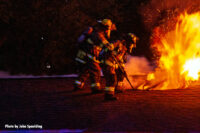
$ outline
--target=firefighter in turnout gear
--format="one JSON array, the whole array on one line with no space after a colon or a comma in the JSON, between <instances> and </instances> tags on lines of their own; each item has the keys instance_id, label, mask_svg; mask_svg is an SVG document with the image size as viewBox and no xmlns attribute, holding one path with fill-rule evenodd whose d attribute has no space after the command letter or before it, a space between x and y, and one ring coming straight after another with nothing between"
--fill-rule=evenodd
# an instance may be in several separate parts
<instances>
[{"instance_id":1,"label":"firefighter in turnout gear","mask_svg":"<svg viewBox=\"0 0 200 133\"><path fill-rule=\"evenodd\" d=\"M120 44L121 44L120 41L115 41L117 42L114 42L110 44L109 45L109 46L104 48L101 52L100 57L102 65L101 67L102 67L103 72L106 82L104 98L106 100L117 100L117 99L114 95L115 87L117 83L117 77L115 71L115 70L117 66L117 65L114 59L117 53L117 49Z\"/></svg>"},{"instance_id":2,"label":"firefighter in turnout gear","mask_svg":"<svg viewBox=\"0 0 200 133\"><path fill-rule=\"evenodd\" d=\"M121 41L121 43L122 45L118 51L116 58L119 64L120 66L121 64L122 69L125 69L125 64L127 60L127 54L126 56L127 48ZM121 93L123 92L123 88L122 88L123 86L124 74L123 74L121 69L120 69L118 66L115 70L117 78L117 82L115 90L116 93Z\"/></svg>"},{"instance_id":3,"label":"firefighter in turnout gear","mask_svg":"<svg viewBox=\"0 0 200 133\"><path fill-rule=\"evenodd\" d=\"M133 48L136 48L136 41L140 39L135 35L133 33L129 33L123 36L123 40L121 42L123 45L121 49L119 51L116 58L117 58L118 62L123 68L124 70L125 68L124 69L125 65L125 64L127 61L127 53L129 54L131 53ZM119 93L123 92L123 81L125 77L125 76L122 71L121 68L118 67L116 70L117 79L117 83L116 87L115 92Z\"/></svg>"},{"instance_id":4,"label":"firefighter in turnout gear","mask_svg":"<svg viewBox=\"0 0 200 133\"><path fill-rule=\"evenodd\" d=\"M105 94L105 100L117 100L117 97L115 97L115 92L121 92L122 90L123 81L125 76L121 69L124 69L124 64L126 60L126 54L128 51L131 52L133 47L136 45L136 37L134 34L130 33L127 35L126 35L121 39L119 39L110 45L109 47L112 47L112 49L107 47L103 49L100 55L101 59L103 73L105 77L106 81ZM118 66L120 65L121 67Z\"/></svg>"},{"instance_id":5,"label":"firefighter in turnout gear","mask_svg":"<svg viewBox=\"0 0 200 133\"><path fill-rule=\"evenodd\" d=\"M99 60L99 54L103 47L109 43L108 40L110 35L110 31L112 28L112 21L109 19L105 19L101 21L98 21L97 25L93 28L87 31L92 31L90 32L84 32L83 35L80 36L78 40L79 44L79 50L77 55L75 59L77 62L77 63L79 74L78 78L75 80L75 84L74 91L84 88L83 87L87 78L90 78L91 84L92 93L97 93L101 92L100 85L100 71L101 69L99 65L100 61Z\"/></svg>"}]
</instances>

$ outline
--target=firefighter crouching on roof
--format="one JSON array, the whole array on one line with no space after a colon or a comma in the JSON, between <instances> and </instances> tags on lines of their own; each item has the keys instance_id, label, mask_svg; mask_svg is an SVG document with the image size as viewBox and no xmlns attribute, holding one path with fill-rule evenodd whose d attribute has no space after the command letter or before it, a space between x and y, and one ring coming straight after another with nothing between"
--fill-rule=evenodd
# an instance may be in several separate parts
<instances>
[{"instance_id":1,"label":"firefighter crouching on roof","mask_svg":"<svg viewBox=\"0 0 200 133\"><path fill-rule=\"evenodd\" d=\"M121 42L123 45L119 51L116 57L116 58L120 64L120 66L122 66L123 69L125 69L124 66L125 68L125 64L127 61L127 53L130 54L132 53L132 49L135 48L136 48L136 42L139 38L135 35L133 33L129 33L123 36L123 40ZM117 66L116 71L117 79L117 83L116 87L115 92L119 93L123 92L123 81L125 77L125 76L119 66L118 68Z\"/></svg>"},{"instance_id":2,"label":"firefighter crouching on roof","mask_svg":"<svg viewBox=\"0 0 200 133\"><path fill-rule=\"evenodd\" d=\"M98 23L94 28L87 30L92 32L84 32L79 38L79 49L77 55L78 56L74 59L78 62L79 75L77 79L75 81L74 91L76 91L83 88L84 85L87 78L89 77L91 82L91 85L92 93L97 93L101 92L100 87L100 70L101 70L99 65L100 61L98 60L100 51L103 49L101 48L108 44L108 40L107 40L110 36L110 32L112 25L112 21L109 19L105 19L101 21L98 21Z\"/></svg>"},{"instance_id":3,"label":"firefighter crouching on roof","mask_svg":"<svg viewBox=\"0 0 200 133\"><path fill-rule=\"evenodd\" d=\"M124 68L124 66L126 54L129 50L131 52L135 44L136 46L136 41L137 40L133 41L136 36L133 35L135 34L129 33L127 36L126 34L122 40L120 40L120 39L111 44L103 49L101 53L101 60L103 73L105 77L106 81L105 91L105 95L104 99L107 100L117 100L117 97L115 97L115 91L117 92L121 92L124 78L124 75L121 69L122 68ZM121 65L122 66L121 68L117 65ZM120 63L121 64L116 64L118 63L116 62ZM117 59L117 62L116 61Z\"/></svg>"},{"instance_id":4,"label":"firefighter crouching on roof","mask_svg":"<svg viewBox=\"0 0 200 133\"><path fill-rule=\"evenodd\" d=\"M101 65L104 77L105 77L106 84L105 88L104 92L105 91L104 99L107 100L117 100L117 99L114 95L115 88L117 81L116 72L115 74L116 65L115 60L114 62L113 56L116 56L117 52L116 53L117 47L118 46L120 42L118 41L115 42L108 45L110 46L105 47L102 51L101 54L101 63L102 63Z\"/></svg>"}]
</instances>

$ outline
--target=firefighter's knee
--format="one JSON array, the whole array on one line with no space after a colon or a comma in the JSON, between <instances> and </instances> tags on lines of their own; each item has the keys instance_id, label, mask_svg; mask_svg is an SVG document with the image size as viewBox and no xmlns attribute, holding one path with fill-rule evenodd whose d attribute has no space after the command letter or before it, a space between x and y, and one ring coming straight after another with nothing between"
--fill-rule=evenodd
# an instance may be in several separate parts
<instances>
[{"instance_id":1,"label":"firefighter's knee","mask_svg":"<svg viewBox=\"0 0 200 133\"><path fill-rule=\"evenodd\" d=\"M84 84L85 83L79 80L75 80L74 85L74 86L79 88L83 88Z\"/></svg>"}]
</instances>

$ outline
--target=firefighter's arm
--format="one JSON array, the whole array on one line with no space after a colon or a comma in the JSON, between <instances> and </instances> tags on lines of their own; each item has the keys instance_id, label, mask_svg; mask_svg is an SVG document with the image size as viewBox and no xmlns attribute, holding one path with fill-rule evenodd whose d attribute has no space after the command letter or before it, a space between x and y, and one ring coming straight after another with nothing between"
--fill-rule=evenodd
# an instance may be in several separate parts
<instances>
[{"instance_id":1,"label":"firefighter's arm","mask_svg":"<svg viewBox=\"0 0 200 133\"><path fill-rule=\"evenodd\" d=\"M100 63L100 61L94 56L90 54L87 54L88 58L97 63Z\"/></svg>"},{"instance_id":2,"label":"firefighter's arm","mask_svg":"<svg viewBox=\"0 0 200 133\"><path fill-rule=\"evenodd\" d=\"M103 48L104 46L106 51L110 50L110 51L114 50L114 44L113 43L109 43L109 41L105 38L104 34L100 33L98 33L98 38L100 41L100 47L102 47Z\"/></svg>"},{"instance_id":3,"label":"firefighter's arm","mask_svg":"<svg viewBox=\"0 0 200 133\"><path fill-rule=\"evenodd\" d=\"M117 58L119 63L122 67L124 70L125 66L123 56L117 56Z\"/></svg>"},{"instance_id":4,"label":"firefighter's arm","mask_svg":"<svg viewBox=\"0 0 200 133\"><path fill-rule=\"evenodd\" d=\"M123 57L123 60L126 64L127 60L127 55L126 53Z\"/></svg>"}]
</instances>

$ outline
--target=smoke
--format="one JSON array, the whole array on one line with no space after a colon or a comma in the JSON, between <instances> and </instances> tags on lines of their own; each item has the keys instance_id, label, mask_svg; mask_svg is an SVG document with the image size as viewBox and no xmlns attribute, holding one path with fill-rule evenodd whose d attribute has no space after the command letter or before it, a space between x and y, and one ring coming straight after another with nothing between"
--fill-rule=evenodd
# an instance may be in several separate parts
<instances>
[{"instance_id":1,"label":"smoke","mask_svg":"<svg viewBox=\"0 0 200 133\"><path fill-rule=\"evenodd\" d=\"M151 66L150 62L144 57L128 56L127 63L125 65L125 69L127 73L129 79L131 83L134 87L135 88L136 88L142 84L144 84L146 79L147 74L153 71L153 66ZM131 87L129 83L128 83L126 79L124 79L124 88L129 89L131 89Z\"/></svg>"},{"instance_id":2,"label":"smoke","mask_svg":"<svg viewBox=\"0 0 200 133\"><path fill-rule=\"evenodd\" d=\"M125 65L125 69L128 75L146 75L147 73L151 72L153 68L152 67L149 62L145 57L142 57L130 56L130 54L127 58L127 63Z\"/></svg>"}]
</instances>

